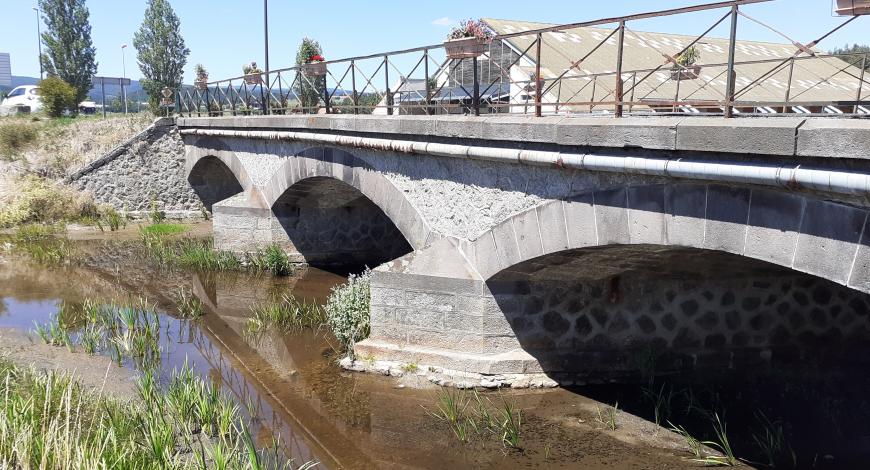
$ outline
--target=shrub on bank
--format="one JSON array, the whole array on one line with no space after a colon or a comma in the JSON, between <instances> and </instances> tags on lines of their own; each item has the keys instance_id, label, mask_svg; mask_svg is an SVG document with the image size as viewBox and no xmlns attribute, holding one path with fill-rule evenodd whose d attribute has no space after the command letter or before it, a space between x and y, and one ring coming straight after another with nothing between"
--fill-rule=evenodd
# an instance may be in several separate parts
<instances>
[{"instance_id":1,"label":"shrub on bank","mask_svg":"<svg viewBox=\"0 0 870 470\"><path fill-rule=\"evenodd\" d=\"M35 125L22 119L13 119L0 124L0 157L8 159L14 159L14 157L28 146L37 140L38 136L37 130Z\"/></svg>"},{"instance_id":2,"label":"shrub on bank","mask_svg":"<svg viewBox=\"0 0 870 470\"><path fill-rule=\"evenodd\" d=\"M39 82L39 94L46 113L51 117L57 118L63 115L64 111L70 110L73 114L77 113L78 105L76 97L77 92L75 88L58 77L49 77Z\"/></svg>"},{"instance_id":3,"label":"shrub on bank","mask_svg":"<svg viewBox=\"0 0 870 470\"><path fill-rule=\"evenodd\" d=\"M353 357L353 348L355 343L368 337L370 332L370 289L371 271L367 270L359 275L349 275L347 283L333 288L326 305L327 317L327 322L345 352L349 357Z\"/></svg>"},{"instance_id":4,"label":"shrub on bank","mask_svg":"<svg viewBox=\"0 0 870 470\"><path fill-rule=\"evenodd\" d=\"M75 220L79 220L83 218L94 219L100 217L99 209L90 196L76 192L71 189L36 176L28 176L19 183L17 193L7 206L0 209L0 229L27 223L52 223Z\"/></svg>"}]
</instances>

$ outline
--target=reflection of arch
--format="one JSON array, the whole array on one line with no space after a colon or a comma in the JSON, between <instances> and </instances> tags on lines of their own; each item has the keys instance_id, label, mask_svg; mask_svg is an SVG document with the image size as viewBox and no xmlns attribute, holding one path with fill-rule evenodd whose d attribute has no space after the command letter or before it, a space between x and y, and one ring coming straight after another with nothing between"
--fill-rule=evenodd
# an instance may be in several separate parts
<instances>
[{"instance_id":1,"label":"reflection of arch","mask_svg":"<svg viewBox=\"0 0 870 470\"><path fill-rule=\"evenodd\" d=\"M188 151L185 158L185 167L188 181L207 209L211 210L214 204L242 192L252 189L253 185L252 181L239 158L220 141L213 138L202 138L193 145L187 147Z\"/></svg>"},{"instance_id":2,"label":"reflection of arch","mask_svg":"<svg viewBox=\"0 0 870 470\"><path fill-rule=\"evenodd\" d=\"M610 245L663 245L721 251L758 259L816 276L870 293L870 263L864 263L862 258L868 256L861 237L867 216L865 209L790 193L715 185L651 185L632 187L620 187L581 194L564 201L553 201L516 215L496 226L468 245L469 256L485 280L512 266L552 253L587 247Z\"/></svg>"},{"instance_id":3,"label":"reflection of arch","mask_svg":"<svg viewBox=\"0 0 870 470\"><path fill-rule=\"evenodd\" d=\"M270 207L294 195L295 190L316 185L323 187L329 185L325 179L343 182L343 186L352 187L377 206L398 229L413 249L420 249L429 242L430 230L426 222L402 191L396 188L383 174L373 169L364 161L345 151L326 147L316 147L304 150L295 156L286 160L263 189L264 198Z\"/></svg>"}]
</instances>

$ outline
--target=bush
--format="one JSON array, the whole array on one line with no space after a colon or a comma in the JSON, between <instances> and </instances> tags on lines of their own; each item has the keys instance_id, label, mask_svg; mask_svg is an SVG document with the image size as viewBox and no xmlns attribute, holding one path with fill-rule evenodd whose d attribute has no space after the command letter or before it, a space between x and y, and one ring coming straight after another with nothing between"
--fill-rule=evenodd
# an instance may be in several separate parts
<instances>
[{"instance_id":1,"label":"bush","mask_svg":"<svg viewBox=\"0 0 870 470\"><path fill-rule=\"evenodd\" d=\"M50 77L39 82L39 93L42 99L43 105L47 114L52 117L60 117L65 110L77 111L78 104L76 98L77 93L75 88L58 77Z\"/></svg>"},{"instance_id":2,"label":"bush","mask_svg":"<svg viewBox=\"0 0 870 470\"><path fill-rule=\"evenodd\" d=\"M355 343L368 337L370 332L370 287L371 271L367 270L359 275L350 275L346 284L334 287L327 301L326 309L327 313L327 322L336 337L349 357L353 357L353 348Z\"/></svg>"},{"instance_id":3,"label":"bush","mask_svg":"<svg viewBox=\"0 0 870 470\"><path fill-rule=\"evenodd\" d=\"M13 226L30 222L51 223L76 220L84 218L96 219L100 216L98 208L90 197L76 192L66 187L35 176L30 176L23 179L18 185L18 193L15 199L0 212L0 228Z\"/></svg>"},{"instance_id":4,"label":"bush","mask_svg":"<svg viewBox=\"0 0 870 470\"><path fill-rule=\"evenodd\" d=\"M28 145L37 140L38 136L38 132L34 125L26 122L9 122L4 124L0 125L0 156L9 157L13 157Z\"/></svg>"}]
</instances>

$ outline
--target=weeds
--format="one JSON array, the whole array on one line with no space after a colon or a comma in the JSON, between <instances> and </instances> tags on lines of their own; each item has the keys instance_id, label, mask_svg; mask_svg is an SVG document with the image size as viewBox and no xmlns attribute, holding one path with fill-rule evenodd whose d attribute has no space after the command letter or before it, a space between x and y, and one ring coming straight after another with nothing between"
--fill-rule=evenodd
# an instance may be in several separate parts
<instances>
[{"instance_id":1,"label":"weeds","mask_svg":"<svg viewBox=\"0 0 870 470\"><path fill-rule=\"evenodd\" d=\"M65 228L59 226L32 224L19 226L13 239L15 247L26 254L37 263L48 265L60 265L72 259L74 254L71 241L60 235Z\"/></svg>"},{"instance_id":2,"label":"weeds","mask_svg":"<svg viewBox=\"0 0 870 470\"><path fill-rule=\"evenodd\" d=\"M326 323L326 313L324 308L313 302L299 301L292 295L284 294L280 301L252 307L252 317L246 322L246 331L251 334L260 333L273 327L282 333L300 330L306 328L316 328Z\"/></svg>"},{"instance_id":3,"label":"weeds","mask_svg":"<svg viewBox=\"0 0 870 470\"><path fill-rule=\"evenodd\" d=\"M127 218L119 213L112 207L107 207L100 212L100 217L95 220L95 223L100 230L104 231L106 226L111 231L116 231L123 227L126 227L127 223Z\"/></svg>"},{"instance_id":4,"label":"weeds","mask_svg":"<svg viewBox=\"0 0 870 470\"><path fill-rule=\"evenodd\" d=\"M662 422L668 419L671 413L671 405L675 394L672 388L667 387L666 384L662 384L662 386L657 390L648 387L644 387L643 392L645 396L653 402L654 406L654 417L656 425L660 426Z\"/></svg>"},{"instance_id":5,"label":"weeds","mask_svg":"<svg viewBox=\"0 0 870 470\"><path fill-rule=\"evenodd\" d=\"M756 411L755 416L760 426L759 432L753 432L752 435L753 440L758 448L766 458L768 466L775 467L783 454L787 449L793 467L796 467L796 456L794 450L785 441L783 426L779 420L773 421L762 411Z\"/></svg>"},{"instance_id":6,"label":"weeds","mask_svg":"<svg viewBox=\"0 0 870 470\"><path fill-rule=\"evenodd\" d=\"M727 466L734 466L740 464L739 460L735 457L727 436L727 431L726 424L722 421L717 413L714 414L715 420L712 424L716 437L716 441L703 441L702 444L715 448L720 451L723 455L719 456L708 456L696 459L694 460L706 465Z\"/></svg>"},{"instance_id":7,"label":"weeds","mask_svg":"<svg viewBox=\"0 0 870 470\"><path fill-rule=\"evenodd\" d=\"M371 271L367 270L361 274L349 276L346 284L334 288L327 301L326 307L327 319L329 326L343 348L343 352L352 357L355 343L368 337L370 330L370 291Z\"/></svg>"},{"instance_id":8,"label":"weeds","mask_svg":"<svg viewBox=\"0 0 870 470\"><path fill-rule=\"evenodd\" d=\"M614 431L618 428L617 418L619 411L618 405L619 406L618 402L612 407L609 406L605 407L603 411L600 407L597 407L597 413L596 420L600 423L607 427L609 430Z\"/></svg>"},{"instance_id":9,"label":"weeds","mask_svg":"<svg viewBox=\"0 0 870 470\"><path fill-rule=\"evenodd\" d=\"M164 212L158 208L158 205L156 199L152 197L149 204L149 218L153 224L160 224L164 221L166 217Z\"/></svg>"},{"instance_id":10,"label":"weeds","mask_svg":"<svg viewBox=\"0 0 870 470\"><path fill-rule=\"evenodd\" d=\"M693 436L682 426L676 426L668 421L670 427L669 429L683 437L690 451L696 459L703 456L703 445L701 441Z\"/></svg>"},{"instance_id":11,"label":"weeds","mask_svg":"<svg viewBox=\"0 0 870 470\"><path fill-rule=\"evenodd\" d=\"M143 234L155 236L165 236L177 234L185 232L188 228L184 224L168 223L152 223L152 224L142 227L141 230Z\"/></svg>"},{"instance_id":12,"label":"weeds","mask_svg":"<svg viewBox=\"0 0 870 470\"><path fill-rule=\"evenodd\" d=\"M0 156L10 159L14 159L18 154L38 139L38 133L35 125L22 121L18 122L7 121L0 126Z\"/></svg>"},{"instance_id":13,"label":"weeds","mask_svg":"<svg viewBox=\"0 0 870 470\"><path fill-rule=\"evenodd\" d=\"M501 406L496 407L489 398L485 398L475 390L469 393L461 390L443 389L438 394L435 411L426 411L434 418L447 424L458 440L465 443L474 435L495 435L505 447L519 448L520 444L522 420L522 412L514 404L503 397Z\"/></svg>"},{"instance_id":14,"label":"weeds","mask_svg":"<svg viewBox=\"0 0 870 470\"><path fill-rule=\"evenodd\" d=\"M286 253L276 244L271 244L268 247L253 254L246 256L246 264L250 265L254 269L271 272L275 276L286 276L291 274L293 270L289 259Z\"/></svg>"},{"instance_id":15,"label":"weeds","mask_svg":"<svg viewBox=\"0 0 870 470\"><path fill-rule=\"evenodd\" d=\"M180 318L187 319L196 319L200 317L204 314L204 306L202 301L191 292L193 291L182 288L175 293L175 299L178 309Z\"/></svg>"}]
</instances>

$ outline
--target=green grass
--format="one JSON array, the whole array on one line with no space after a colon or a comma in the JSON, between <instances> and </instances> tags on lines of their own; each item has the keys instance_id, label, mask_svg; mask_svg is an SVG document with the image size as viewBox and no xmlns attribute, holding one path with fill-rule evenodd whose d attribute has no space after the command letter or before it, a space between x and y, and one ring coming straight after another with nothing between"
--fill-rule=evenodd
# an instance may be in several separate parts
<instances>
[{"instance_id":1,"label":"green grass","mask_svg":"<svg viewBox=\"0 0 870 470\"><path fill-rule=\"evenodd\" d=\"M13 237L13 244L17 251L23 252L39 264L52 265L60 265L69 261L75 256L72 244L63 234L65 228L59 225L27 224L19 227Z\"/></svg>"},{"instance_id":2,"label":"green grass","mask_svg":"<svg viewBox=\"0 0 870 470\"><path fill-rule=\"evenodd\" d=\"M188 226L182 224L162 222L160 223L153 223L143 227L141 229L144 234L154 236L165 236L183 233L188 230Z\"/></svg>"},{"instance_id":3,"label":"green grass","mask_svg":"<svg viewBox=\"0 0 870 470\"><path fill-rule=\"evenodd\" d=\"M139 400L120 401L99 391L86 388L65 374L18 367L0 359L0 468L81 469L104 468L134 468L149 469L166 468L189 469L205 468L258 469L277 450L256 448L236 405L213 386L196 377L188 367L174 373L167 390L161 389L152 371L144 373L138 381ZM292 463L278 463L275 468L292 469ZM297 468L311 469L317 463L309 462ZM207 454L212 460L212 465L204 465Z\"/></svg>"},{"instance_id":4,"label":"green grass","mask_svg":"<svg viewBox=\"0 0 870 470\"><path fill-rule=\"evenodd\" d=\"M316 328L326 323L326 311L314 302L300 301L291 295L284 294L279 301L251 307L252 317L246 322L246 331L250 334L258 334L270 329L275 329L282 333L300 330L306 328Z\"/></svg>"},{"instance_id":5,"label":"green grass","mask_svg":"<svg viewBox=\"0 0 870 470\"><path fill-rule=\"evenodd\" d=\"M596 420L610 430L615 431L618 427L617 417L619 413L618 402L613 407L607 406L602 410L601 407L597 407Z\"/></svg>"},{"instance_id":6,"label":"green grass","mask_svg":"<svg viewBox=\"0 0 870 470\"><path fill-rule=\"evenodd\" d=\"M274 276L286 276L292 274L293 270L292 265L287 255L278 245L272 244L266 248L246 256L246 264L256 270L267 271L271 272Z\"/></svg>"},{"instance_id":7,"label":"green grass","mask_svg":"<svg viewBox=\"0 0 870 470\"><path fill-rule=\"evenodd\" d=\"M522 411L512 402L503 397L500 405L495 405L492 401L475 390L468 391L445 388L438 392L435 410L427 412L435 419L446 424L460 442L468 442L472 437L479 436L485 437L492 436L498 439L504 446L516 449L520 448L522 428Z\"/></svg>"},{"instance_id":8,"label":"green grass","mask_svg":"<svg viewBox=\"0 0 870 470\"><path fill-rule=\"evenodd\" d=\"M39 136L38 130L36 125L23 119L10 119L0 123L0 157L11 159L37 141Z\"/></svg>"},{"instance_id":9,"label":"green grass","mask_svg":"<svg viewBox=\"0 0 870 470\"><path fill-rule=\"evenodd\" d=\"M196 319L201 317L204 313L204 306L202 301L194 295L192 291L181 287L176 293L174 297L180 318L187 319Z\"/></svg>"}]
</instances>

